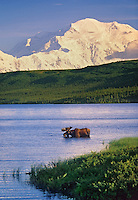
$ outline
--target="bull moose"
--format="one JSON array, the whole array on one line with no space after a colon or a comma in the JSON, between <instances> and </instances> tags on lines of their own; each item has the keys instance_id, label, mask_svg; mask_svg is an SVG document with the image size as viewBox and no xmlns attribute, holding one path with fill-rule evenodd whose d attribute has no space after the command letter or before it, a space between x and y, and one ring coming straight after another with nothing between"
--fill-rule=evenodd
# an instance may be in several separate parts
<instances>
[{"instance_id":1,"label":"bull moose","mask_svg":"<svg viewBox=\"0 0 138 200\"><path fill-rule=\"evenodd\" d=\"M70 129L73 127L66 127L68 128L64 128L60 130L65 131L63 134L64 137L66 138L73 137L77 138L84 137L90 138L90 129L86 128L84 128L80 129L76 128L73 130Z\"/></svg>"}]
</instances>

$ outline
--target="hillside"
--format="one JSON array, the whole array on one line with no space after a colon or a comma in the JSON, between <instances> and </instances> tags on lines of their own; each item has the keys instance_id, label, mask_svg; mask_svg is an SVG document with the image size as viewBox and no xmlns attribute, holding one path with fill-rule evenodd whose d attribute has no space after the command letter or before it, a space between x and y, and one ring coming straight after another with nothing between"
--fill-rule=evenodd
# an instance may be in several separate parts
<instances>
[{"instance_id":1,"label":"hillside","mask_svg":"<svg viewBox=\"0 0 138 200\"><path fill-rule=\"evenodd\" d=\"M0 104L23 103L86 103L115 103L138 102L138 60L133 61L127 61L108 64L103 65L94 67L90 66L89 67L77 70L66 70L44 71L37 71L15 72L6 73L0 74Z\"/></svg>"},{"instance_id":2,"label":"hillside","mask_svg":"<svg viewBox=\"0 0 138 200\"><path fill-rule=\"evenodd\" d=\"M121 24L116 22L112 22L108 23L100 22L94 19L87 18L71 24L70 28L67 30L61 30L57 33L43 34L37 34L35 37L29 38L24 42L18 45L11 51L12 55L9 55L0 51L0 73L15 71L44 70L51 70L78 69L83 68L87 66L92 66L104 64L124 60L131 59L138 59L138 31L126 24ZM18 57L13 57L16 55Z\"/></svg>"}]
</instances>

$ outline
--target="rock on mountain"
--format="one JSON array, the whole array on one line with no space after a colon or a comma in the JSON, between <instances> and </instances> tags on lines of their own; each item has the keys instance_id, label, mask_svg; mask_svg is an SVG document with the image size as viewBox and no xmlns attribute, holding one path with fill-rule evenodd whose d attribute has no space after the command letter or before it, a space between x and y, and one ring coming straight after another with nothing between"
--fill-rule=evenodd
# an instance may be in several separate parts
<instances>
[{"instance_id":1,"label":"rock on mountain","mask_svg":"<svg viewBox=\"0 0 138 200\"><path fill-rule=\"evenodd\" d=\"M77 23L72 23L70 27L67 31L59 31L58 34L49 34L48 36L44 35L38 39L38 35L32 38L28 38L28 40L22 45L17 46L12 52L13 56L5 54L2 52L0 52L0 72L18 71L29 70L46 70L69 69L77 69L85 67L89 65L98 65L106 63L129 59L138 59L138 31L128 25L124 24L120 24L116 22L106 23L100 22L94 19L85 18L86 19L75 22ZM16 55L18 57L13 57Z\"/></svg>"}]
</instances>

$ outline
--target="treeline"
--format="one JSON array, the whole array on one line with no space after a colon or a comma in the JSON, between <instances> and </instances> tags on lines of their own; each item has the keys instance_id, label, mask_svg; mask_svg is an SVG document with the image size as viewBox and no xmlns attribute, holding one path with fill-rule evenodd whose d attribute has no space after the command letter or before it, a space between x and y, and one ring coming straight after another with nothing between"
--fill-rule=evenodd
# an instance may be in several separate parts
<instances>
[{"instance_id":1,"label":"treeline","mask_svg":"<svg viewBox=\"0 0 138 200\"><path fill-rule=\"evenodd\" d=\"M88 95L86 92L86 95L80 96L74 98L74 97L67 99L62 99L57 101L56 103L72 103L76 104L83 103L133 103L131 102L135 103L138 102L138 86L131 87L127 86L129 87L117 88L111 88L99 90L93 91L95 92L90 92Z\"/></svg>"}]
</instances>

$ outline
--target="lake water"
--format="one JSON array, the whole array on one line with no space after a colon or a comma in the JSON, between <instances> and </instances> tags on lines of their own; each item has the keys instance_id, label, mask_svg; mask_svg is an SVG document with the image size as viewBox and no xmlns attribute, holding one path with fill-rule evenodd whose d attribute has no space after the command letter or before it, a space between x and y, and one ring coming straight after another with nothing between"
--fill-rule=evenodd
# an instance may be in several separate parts
<instances>
[{"instance_id":1,"label":"lake water","mask_svg":"<svg viewBox=\"0 0 138 200\"><path fill-rule=\"evenodd\" d=\"M34 165L44 163L48 163L51 161L60 160L94 151L99 151L104 148L111 140L126 137L133 137L138 136L138 104L101 104L69 105L55 105L0 105L0 200L19 199L54 199L54 200L67 198L46 193L45 193L28 184L29 176L25 174L25 173L30 171L31 165ZM71 138L67 139L63 138L63 132L61 132L61 128L67 127L71 126L74 128L83 128L88 127L91 131L91 139L78 138Z\"/></svg>"}]
</instances>

